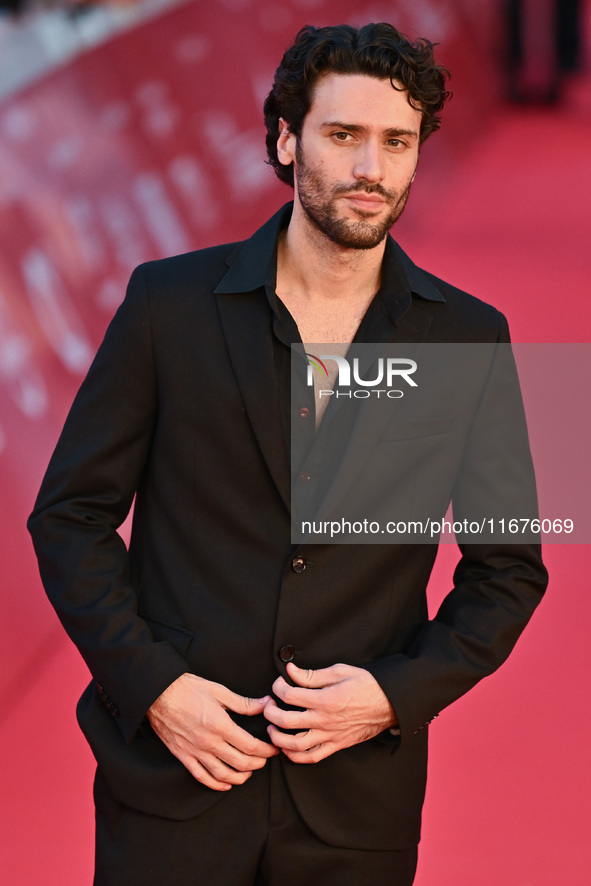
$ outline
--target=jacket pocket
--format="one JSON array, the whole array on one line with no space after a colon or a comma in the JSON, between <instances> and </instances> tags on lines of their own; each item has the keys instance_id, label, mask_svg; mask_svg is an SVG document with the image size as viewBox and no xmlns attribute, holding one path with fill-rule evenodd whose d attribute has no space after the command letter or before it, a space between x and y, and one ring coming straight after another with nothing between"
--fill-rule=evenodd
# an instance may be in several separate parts
<instances>
[{"instance_id":1,"label":"jacket pocket","mask_svg":"<svg viewBox=\"0 0 591 886\"><path fill-rule=\"evenodd\" d=\"M456 416L452 414L423 420L405 421L396 422L396 420L391 421L385 429L381 437L379 442L383 442L399 440L407 440L440 435L450 432L456 424Z\"/></svg>"}]
</instances>

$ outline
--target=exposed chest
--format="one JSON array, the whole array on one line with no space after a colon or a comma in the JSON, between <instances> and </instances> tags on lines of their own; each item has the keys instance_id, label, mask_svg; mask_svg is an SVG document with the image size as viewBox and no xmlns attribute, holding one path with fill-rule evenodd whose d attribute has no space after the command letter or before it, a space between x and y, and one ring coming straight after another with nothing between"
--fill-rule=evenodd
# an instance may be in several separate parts
<instances>
[{"instance_id":1,"label":"exposed chest","mask_svg":"<svg viewBox=\"0 0 591 886\"><path fill-rule=\"evenodd\" d=\"M328 345L330 353L340 356L345 356L361 322L365 308L352 310L341 309L309 311L298 310L297 306L287 304L298 328L306 352L317 355L319 350L326 354ZM325 365L329 376L321 376L317 373L313 373L316 411L316 427L320 422L328 402L328 397L320 395L321 390L334 388L338 371L338 367L336 361L328 360Z\"/></svg>"}]
</instances>

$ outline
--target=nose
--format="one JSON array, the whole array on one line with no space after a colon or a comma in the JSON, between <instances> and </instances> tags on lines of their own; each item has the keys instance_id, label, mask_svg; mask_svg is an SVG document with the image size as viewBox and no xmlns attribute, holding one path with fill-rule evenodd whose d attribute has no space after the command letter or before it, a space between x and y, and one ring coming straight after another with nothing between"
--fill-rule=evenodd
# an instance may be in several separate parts
<instances>
[{"instance_id":1,"label":"nose","mask_svg":"<svg viewBox=\"0 0 591 886\"><path fill-rule=\"evenodd\" d=\"M382 181L385 173L384 168L384 160L381 149L381 145L378 142L368 139L361 143L356 153L354 169L353 170L354 177L359 180L365 180L369 182L374 183Z\"/></svg>"}]
</instances>

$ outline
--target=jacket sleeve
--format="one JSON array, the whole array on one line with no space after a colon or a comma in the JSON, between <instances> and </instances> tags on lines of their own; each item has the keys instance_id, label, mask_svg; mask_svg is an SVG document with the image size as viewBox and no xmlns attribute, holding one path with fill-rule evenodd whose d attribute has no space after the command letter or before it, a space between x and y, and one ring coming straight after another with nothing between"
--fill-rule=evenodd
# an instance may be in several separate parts
<instances>
[{"instance_id":1,"label":"jacket sleeve","mask_svg":"<svg viewBox=\"0 0 591 886\"><path fill-rule=\"evenodd\" d=\"M461 558L454 573L453 586L433 620L426 622L405 654L390 655L367 665L389 697L399 720L402 740L426 726L444 708L501 665L509 654L544 593L547 583L547 573L542 561L538 536L530 532L518 535L506 532L509 519L523 516L537 518L537 497L524 412L505 319L501 317L499 339L484 388L469 433L452 497L454 520L476 520L485 525L485 533L463 534L458 537ZM494 525L494 532L488 532L489 525Z\"/></svg>"},{"instance_id":2,"label":"jacket sleeve","mask_svg":"<svg viewBox=\"0 0 591 886\"><path fill-rule=\"evenodd\" d=\"M145 468L158 412L158 390L152 350L149 304L144 266L133 272L125 299L112 322L90 370L77 395L49 465L32 514L28 522L46 592L63 625L89 667L99 693L127 740L131 740L151 703L187 668L183 658L165 642L155 642L146 623L137 614L137 601L126 547L117 530L130 510L141 474Z\"/></svg>"}]
</instances>

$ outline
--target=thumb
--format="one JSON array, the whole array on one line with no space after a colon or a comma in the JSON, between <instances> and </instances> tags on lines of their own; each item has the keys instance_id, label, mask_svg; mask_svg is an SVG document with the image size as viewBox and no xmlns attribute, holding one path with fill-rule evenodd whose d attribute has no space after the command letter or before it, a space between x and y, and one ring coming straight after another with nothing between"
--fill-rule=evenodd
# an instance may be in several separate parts
<instances>
[{"instance_id":1,"label":"thumb","mask_svg":"<svg viewBox=\"0 0 591 886\"><path fill-rule=\"evenodd\" d=\"M236 713L248 716L260 714L269 700L269 695L262 698L257 698L245 697L228 690L228 695L224 698L223 703L224 707Z\"/></svg>"}]
</instances>

